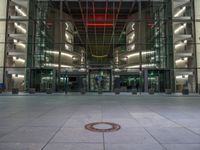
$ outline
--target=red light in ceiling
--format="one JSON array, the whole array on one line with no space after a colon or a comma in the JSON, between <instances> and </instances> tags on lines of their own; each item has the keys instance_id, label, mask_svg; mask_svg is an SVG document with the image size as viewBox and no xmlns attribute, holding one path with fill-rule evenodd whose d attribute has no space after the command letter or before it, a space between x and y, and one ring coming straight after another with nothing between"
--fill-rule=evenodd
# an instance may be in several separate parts
<instances>
[{"instance_id":1,"label":"red light in ceiling","mask_svg":"<svg viewBox=\"0 0 200 150\"><path fill-rule=\"evenodd\" d=\"M85 25L92 27L112 27L113 25L113 23L88 23Z\"/></svg>"},{"instance_id":2,"label":"red light in ceiling","mask_svg":"<svg viewBox=\"0 0 200 150\"><path fill-rule=\"evenodd\" d=\"M89 14L88 19L95 20L106 20L104 19L109 20L113 20L113 15L105 14L96 14L94 15L90 15Z\"/></svg>"},{"instance_id":3,"label":"red light in ceiling","mask_svg":"<svg viewBox=\"0 0 200 150\"><path fill-rule=\"evenodd\" d=\"M152 23L150 23L146 25L150 28L153 28L154 24Z\"/></svg>"}]
</instances>

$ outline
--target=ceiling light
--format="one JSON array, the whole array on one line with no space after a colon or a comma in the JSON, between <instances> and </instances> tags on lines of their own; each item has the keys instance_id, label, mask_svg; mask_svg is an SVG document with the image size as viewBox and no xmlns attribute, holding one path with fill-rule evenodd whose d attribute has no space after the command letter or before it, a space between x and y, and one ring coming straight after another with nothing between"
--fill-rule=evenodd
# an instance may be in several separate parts
<instances>
[{"instance_id":1,"label":"ceiling light","mask_svg":"<svg viewBox=\"0 0 200 150\"><path fill-rule=\"evenodd\" d=\"M65 45L65 49L68 50L69 50L69 47L66 43Z\"/></svg>"},{"instance_id":2,"label":"ceiling light","mask_svg":"<svg viewBox=\"0 0 200 150\"><path fill-rule=\"evenodd\" d=\"M85 25L93 27L104 27L104 26L108 27L112 27L113 25L113 23L88 23Z\"/></svg>"},{"instance_id":3,"label":"ceiling light","mask_svg":"<svg viewBox=\"0 0 200 150\"><path fill-rule=\"evenodd\" d=\"M69 35L66 33L65 32L65 36L68 40L69 39Z\"/></svg>"},{"instance_id":4,"label":"ceiling light","mask_svg":"<svg viewBox=\"0 0 200 150\"><path fill-rule=\"evenodd\" d=\"M182 30L186 28L187 24L185 22L184 24L178 27L174 32L174 34L176 34Z\"/></svg>"},{"instance_id":5,"label":"ceiling light","mask_svg":"<svg viewBox=\"0 0 200 150\"><path fill-rule=\"evenodd\" d=\"M132 45L131 50L134 50L135 49L135 45L136 44Z\"/></svg>"},{"instance_id":6,"label":"ceiling light","mask_svg":"<svg viewBox=\"0 0 200 150\"><path fill-rule=\"evenodd\" d=\"M18 58L14 56L13 59L15 61L22 62L20 63L25 63L25 60L21 58Z\"/></svg>"},{"instance_id":7,"label":"ceiling light","mask_svg":"<svg viewBox=\"0 0 200 150\"><path fill-rule=\"evenodd\" d=\"M131 37L131 39L134 39L135 35L135 33L133 33Z\"/></svg>"},{"instance_id":8,"label":"ceiling light","mask_svg":"<svg viewBox=\"0 0 200 150\"><path fill-rule=\"evenodd\" d=\"M136 56L139 56L141 54L138 52L136 53L132 53L134 54L127 55L128 58ZM154 51L148 51L144 52L141 52L142 55L152 54L156 52Z\"/></svg>"},{"instance_id":9,"label":"ceiling light","mask_svg":"<svg viewBox=\"0 0 200 150\"><path fill-rule=\"evenodd\" d=\"M186 63L188 61L188 57L184 57L186 58L183 58L176 60L176 63Z\"/></svg>"},{"instance_id":10,"label":"ceiling light","mask_svg":"<svg viewBox=\"0 0 200 150\"><path fill-rule=\"evenodd\" d=\"M70 29L69 28L69 25L66 21L65 26L66 24L66 30Z\"/></svg>"},{"instance_id":11,"label":"ceiling light","mask_svg":"<svg viewBox=\"0 0 200 150\"><path fill-rule=\"evenodd\" d=\"M144 68L155 67L157 65L155 64L142 64L142 68ZM129 66L125 68L131 69L140 68L140 65L132 65L134 66Z\"/></svg>"},{"instance_id":12,"label":"ceiling light","mask_svg":"<svg viewBox=\"0 0 200 150\"><path fill-rule=\"evenodd\" d=\"M61 52L62 57L63 56L67 56L72 58L74 56L72 54ZM59 55L59 51L45 51L46 53Z\"/></svg>"},{"instance_id":13,"label":"ceiling light","mask_svg":"<svg viewBox=\"0 0 200 150\"><path fill-rule=\"evenodd\" d=\"M25 12L21 9L20 10L19 5L18 7L16 4L15 9L19 14L23 16L27 16Z\"/></svg>"},{"instance_id":14,"label":"ceiling light","mask_svg":"<svg viewBox=\"0 0 200 150\"><path fill-rule=\"evenodd\" d=\"M135 23L133 23L131 27L133 31L134 29L135 31Z\"/></svg>"},{"instance_id":15,"label":"ceiling light","mask_svg":"<svg viewBox=\"0 0 200 150\"><path fill-rule=\"evenodd\" d=\"M14 39L13 40L13 41L15 44L18 43L18 40Z\"/></svg>"},{"instance_id":16,"label":"ceiling light","mask_svg":"<svg viewBox=\"0 0 200 150\"><path fill-rule=\"evenodd\" d=\"M26 29L21 26L17 23L15 21L14 25L17 29L21 30L24 34L27 32Z\"/></svg>"},{"instance_id":17,"label":"ceiling light","mask_svg":"<svg viewBox=\"0 0 200 150\"><path fill-rule=\"evenodd\" d=\"M16 74L12 74L12 77L15 78L24 78L24 75Z\"/></svg>"},{"instance_id":18,"label":"ceiling light","mask_svg":"<svg viewBox=\"0 0 200 150\"><path fill-rule=\"evenodd\" d=\"M189 75L179 75L175 77L177 78L175 79L188 79Z\"/></svg>"},{"instance_id":19,"label":"ceiling light","mask_svg":"<svg viewBox=\"0 0 200 150\"><path fill-rule=\"evenodd\" d=\"M181 8L174 16L175 17L179 17L186 11L186 7L185 6Z\"/></svg>"},{"instance_id":20,"label":"ceiling light","mask_svg":"<svg viewBox=\"0 0 200 150\"><path fill-rule=\"evenodd\" d=\"M44 63L44 66L49 67L59 67L59 64L46 63L45 65ZM62 68L72 68L72 66L66 65L61 65Z\"/></svg>"},{"instance_id":21,"label":"ceiling light","mask_svg":"<svg viewBox=\"0 0 200 150\"><path fill-rule=\"evenodd\" d=\"M175 49L179 49L178 48L186 45L188 41L186 40L184 40L184 41L177 44L175 44Z\"/></svg>"},{"instance_id":22,"label":"ceiling light","mask_svg":"<svg viewBox=\"0 0 200 150\"><path fill-rule=\"evenodd\" d=\"M26 48L26 45L20 41L16 40L18 39L13 39L14 44L23 48Z\"/></svg>"}]
</instances>

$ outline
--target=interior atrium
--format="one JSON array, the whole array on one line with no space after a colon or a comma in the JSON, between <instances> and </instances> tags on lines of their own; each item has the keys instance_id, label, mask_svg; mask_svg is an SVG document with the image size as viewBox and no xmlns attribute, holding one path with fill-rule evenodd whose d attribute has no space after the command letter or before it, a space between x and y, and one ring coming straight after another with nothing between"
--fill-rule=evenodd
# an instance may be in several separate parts
<instances>
[{"instance_id":1,"label":"interior atrium","mask_svg":"<svg viewBox=\"0 0 200 150\"><path fill-rule=\"evenodd\" d=\"M200 47L199 42L200 38L200 11L198 11L200 4L200 0L56 0L1 0L0 12L0 85L6 91L11 91L14 87L22 91L27 91L32 88L39 92L44 92L48 89L52 89L55 92L78 92L82 91L93 92L111 92L117 90L124 92L131 92L134 88L139 92L148 92L150 88L158 92L164 92L167 88L178 93L187 88L191 93L195 93L199 92L200 80Z\"/></svg>"}]
</instances>

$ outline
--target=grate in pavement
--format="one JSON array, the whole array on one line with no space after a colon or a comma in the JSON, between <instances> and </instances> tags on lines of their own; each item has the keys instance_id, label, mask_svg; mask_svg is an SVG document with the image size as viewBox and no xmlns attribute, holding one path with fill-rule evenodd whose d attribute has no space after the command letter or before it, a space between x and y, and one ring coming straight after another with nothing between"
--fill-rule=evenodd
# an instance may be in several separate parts
<instances>
[{"instance_id":1,"label":"grate in pavement","mask_svg":"<svg viewBox=\"0 0 200 150\"><path fill-rule=\"evenodd\" d=\"M115 123L107 122L95 122L93 123L87 124L85 125L85 129L86 129L93 132L112 132L120 130L121 126Z\"/></svg>"}]
</instances>

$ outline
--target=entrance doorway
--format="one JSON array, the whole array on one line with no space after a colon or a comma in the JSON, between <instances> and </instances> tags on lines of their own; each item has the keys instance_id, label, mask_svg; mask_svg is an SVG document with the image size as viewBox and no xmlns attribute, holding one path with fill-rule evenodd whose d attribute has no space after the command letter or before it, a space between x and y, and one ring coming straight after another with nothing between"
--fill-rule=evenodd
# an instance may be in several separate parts
<instances>
[{"instance_id":1,"label":"entrance doorway","mask_svg":"<svg viewBox=\"0 0 200 150\"><path fill-rule=\"evenodd\" d=\"M94 92L100 91L105 92L107 92L111 91L111 70L90 70L89 73L89 91Z\"/></svg>"}]
</instances>

